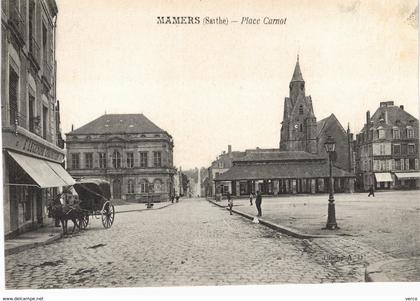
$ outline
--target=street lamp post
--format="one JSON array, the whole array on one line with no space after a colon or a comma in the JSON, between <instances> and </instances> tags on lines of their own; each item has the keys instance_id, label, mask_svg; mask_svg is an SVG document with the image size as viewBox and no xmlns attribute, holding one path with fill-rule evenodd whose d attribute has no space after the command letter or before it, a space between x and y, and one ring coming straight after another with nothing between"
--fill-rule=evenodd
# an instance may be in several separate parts
<instances>
[{"instance_id":1,"label":"street lamp post","mask_svg":"<svg viewBox=\"0 0 420 301\"><path fill-rule=\"evenodd\" d=\"M330 136L329 135L324 144L325 149L329 156L329 184L328 215L326 227L325 229L332 230L340 229L339 228L336 221L335 210L334 198L333 189L332 165L332 156L335 150L335 140Z\"/></svg>"}]
</instances>

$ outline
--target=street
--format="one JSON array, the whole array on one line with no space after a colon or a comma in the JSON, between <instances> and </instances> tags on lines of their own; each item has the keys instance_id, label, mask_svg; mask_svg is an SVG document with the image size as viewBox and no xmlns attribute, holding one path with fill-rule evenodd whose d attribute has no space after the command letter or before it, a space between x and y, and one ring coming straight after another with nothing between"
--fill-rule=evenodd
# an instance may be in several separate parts
<instances>
[{"instance_id":1,"label":"street","mask_svg":"<svg viewBox=\"0 0 420 301\"><path fill-rule=\"evenodd\" d=\"M128 287L163 286L220 285L343 282L364 282L364 268L367 261L387 259L385 255L369 247L344 238L332 238L308 240L295 239L278 233L261 225L253 223L237 215L230 216L227 211L211 204L203 199L181 199L181 202L159 210L121 213L117 214L112 228L105 230L98 220L93 220L86 231L47 245L28 250L5 257L6 275L6 285L7 289L29 288Z\"/></svg>"}]
</instances>

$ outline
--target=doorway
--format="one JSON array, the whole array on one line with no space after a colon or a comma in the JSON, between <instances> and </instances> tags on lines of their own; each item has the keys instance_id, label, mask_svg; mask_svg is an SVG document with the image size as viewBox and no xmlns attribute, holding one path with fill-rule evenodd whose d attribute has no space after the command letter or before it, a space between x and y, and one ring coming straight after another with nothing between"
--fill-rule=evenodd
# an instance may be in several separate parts
<instances>
[{"instance_id":1,"label":"doorway","mask_svg":"<svg viewBox=\"0 0 420 301\"><path fill-rule=\"evenodd\" d=\"M116 199L121 199L121 180L119 179L115 179L113 182L113 187L112 185L113 191L113 198Z\"/></svg>"}]
</instances>

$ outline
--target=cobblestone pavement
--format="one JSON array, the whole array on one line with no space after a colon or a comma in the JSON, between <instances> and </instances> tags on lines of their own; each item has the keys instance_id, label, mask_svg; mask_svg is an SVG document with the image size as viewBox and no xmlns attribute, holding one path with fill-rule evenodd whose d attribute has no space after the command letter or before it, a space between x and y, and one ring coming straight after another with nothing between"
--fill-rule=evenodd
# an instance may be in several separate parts
<instances>
[{"instance_id":1,"label":"cobblestone pavement","mask_svg":"<svg viewBox=\"0 0 420 301\"><path fill-rule=\"evenodd\" d=\"M364 280L364 264L370 259L382 260L387 259L382 254L365 246L358 245L355 241L341 238L308 240L301 240L282 235L261 225L253 223L237 215L230 216L226 210L210 204L206 201L190 199L160 210L121 213L117 215L114 225L108 230L103 229L100 220L94 220L84 232L48 245L35 248L5 257L6 279L7 289L22 288L50 288L154 286L251 284L308 283L339 282L358 282Z\"/></svg>"}]
</instances>

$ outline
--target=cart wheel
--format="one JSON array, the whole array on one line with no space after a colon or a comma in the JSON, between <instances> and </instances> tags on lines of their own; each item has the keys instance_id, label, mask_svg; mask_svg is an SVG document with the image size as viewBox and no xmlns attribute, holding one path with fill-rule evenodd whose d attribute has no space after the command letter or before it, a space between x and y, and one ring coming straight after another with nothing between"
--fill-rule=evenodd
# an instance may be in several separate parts
<instances>
[{"instance_id":1,"label":"cart wheel","mask_svg":"<svg viewBox=\"0 0 420 301\"><path fill-rule=\"evenodd\" d=\"M80 221L80 225L82 230L85 230L87 227L89 223L89 216L87 213L85 216L84 214Z\"/></svg>"},{"instance_id":2,"label":"cart wheel","mask_svg":"<svg viewBox=\"0 0 420 301\"><path fill-rule=\"evenodd\" d=\"M104 227L105 228L109 228L112 226L114 219L115 213L114 206L108 202L104 205L104 209L102 211L102 223Z\"/></svg>"}]
</instances>

